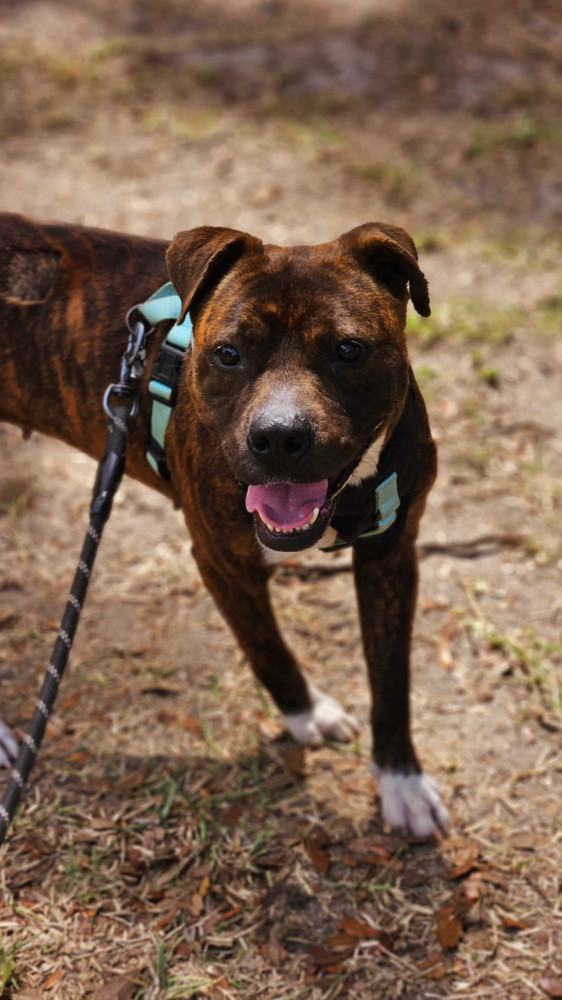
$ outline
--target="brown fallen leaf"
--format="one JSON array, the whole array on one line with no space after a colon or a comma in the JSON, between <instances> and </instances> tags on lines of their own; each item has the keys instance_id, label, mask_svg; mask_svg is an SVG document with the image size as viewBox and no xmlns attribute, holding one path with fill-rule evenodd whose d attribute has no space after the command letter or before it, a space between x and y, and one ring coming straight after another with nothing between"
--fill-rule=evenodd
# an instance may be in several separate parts
<instances>
[{"instance_id":1,"label":"brown fallen leaf","mask_svg":"<svg viewBox=\"0 0 562 1000\"><path fill-rule=\"evenodd\" d=\"M177 918L181 911L179 906L175 906L166 912L157 920L155 925L158 930L163 930L171 924Z\"/></svg>"},{"instance_id":2,"label":"brown fallen leaf","mask_svg":"<svg viewBox=\"0 0 562 1000\"><path fill-rule=\"evenodd\" d=\"M138 990L138 983L136 983L126 976L120 976L106 982L93 993L92 1000L132 1000Z\"/></svg>"},{"instance_id":3,"label":"brown fallen leaf","mask_svg":"<svg viewBox=\"0 0 562 1000\"><path fill-rule=\"evenodd\" d=\"M443 948L453 948L457 946L463 934L463 928L462 921L456 916L453 904L442 908L436 915L437 927L437 935L440 943Z\"/></svg>"},{"instance_id":4,"label":"brown fallen leaf","mask_svg":"<svg viewBox=\"0 0 562 1000\"><path fill-rule=\"evenodd\" d=\"M242 814L244 807L242 801L236 801L228 809L223 818L225 823L230 826L236 826Z\"/></svg>"},{"instance_id":5,"label":"brown fallen leaf","mask_svg":"<svg viewBox=\"0 0 562 1000\"><path fill-rule=\"evenodd\" d=\"M442 962L442 952L433 952L424 959L416 963L419 970L424 971Z\"/></svg>"},{"instance_id":6,"label":"brown fallen leaf","mask_svg":"<svg viewBox=\"0 0 562 1000\"><path fill-rule=\"evenodd\" d=\"M75 763L79 764L83 763L87 760L92 756L90 752L86 750L81 751L77 751L69 755L68 755L66 759L68 763Z\"/></svg>"},{"instance_id":7,"label":"brown fallen leaf","mask_svg":"<svg viewBox=\"0 0 562 1000\"><path fill-rule=\"evenodd\" d=\"M353 936L374 939L380 937L380 932L375 928L366 922L359 919L348 914L344 914L340 920L338 925L340 929Z\"/></svg>"},{"instance_id":8,"label":"brown fallen leaf","mask_svg":"<svg viewBox=\"0 0 562 1000\"><path fill-rule=\"evenodd\" d=\"M341 966L341 962L352 954L353 949L349 948L346 952L340 951L336 952L321 946L311 945L309 951L310 957L316 967L325 969L330 972L338 972Z\"/></svg>"},{"instance_id":9,"label":"brown fallen leaf","mask_svg":"<svg viewBox=\"0 0 562 1000\"><path fill-rule=\"evenodd\" d=\"M114 784L113 788L114 792L119 793L127 792L135 788L142 787L145 783L149 770L149 766L146 762L139 767L129 771Z\"/></svg>"},{"instance_id":10,"label":"brown fallen leaf","mask_svg":"<svg viewBox=\"0 0 562 1000\"><path fill-rule=\"evenodd\" d=\"M186 714L182 714L178 716L177 724L191 732L195 735L201 737L203 734L203 728L202 724L198 719Z\"/></svg>"},{"instance_id":11,"label":"brown fallen leaf","mask_svg":"<svg viewBox=\"0 0 562 1000\"><path fill-rule=\"evenodd\" d=\"M330 855L329 850L331 842L328 833L322 827L318 827L313 830L310 836L305 839L305 848L314 867L319 873L325 874L329 871L330 863Z\"/></svg>"},{"instance_id":12,"label":"brown fallen leaf","mask_svg":"<svg viewBox=\"0 0 562 1000\"><path fill-rule=\"evenodd\" d=\"M456 879L468 873L474 867L478 857L479 849L477 844L473 842L469 842L461 847L453 856L451 866L448 873L449 880Z\"/></svg>"},{"instance_id":13,"label":"brown fallen leaf","mask_svg":"<svg viewBox=\"0 0 562 1000\"><path fill-rule=\"evenodd\" d=\"M530 929L532 925L505 912L499 911L500 920L503 926L508 929L525 930Z\"/></svg>"},{"instance_id":14,"label":"brown fallen leaf","mask_svg":"<svg viewBox=\"0 0 562 1000\"><path fill-rule=\"evenodd\" d=\"M562 997L562 979L548 971L547 971L540 980L539 985L541 989L551 997L558 998Z\"/></svg>"},{"instance_id":15,"label":"brown fallen leaf","mask_svg":"<svg viewBox=\"0 0 562 1000\"><path fill-rule=\"evenodd\" d=\"M358 936L350 934L345 931L338 931L329 937L327 942L328 946L331 950L346 949L350 948L354 949L356 947L360 940Z\"/></svg>"},{"instance_id":16,"label":"brown fallen leaf","mask_svg":"<svg viewBox=\"0 0 562 1000\"><path fill-rule=\"evenodd\" d=\"M49 990L56 986L61 980L64 972L60 969L58 969L49 976L48 977L43 984L43 990Z\"/></svg>"},{"instance_id":17,"label":"brown fallen leaf","mask_svg":"<svg viewBox=\"0 0 562 1000\"><path fill-rule=\"evenodd\" d=\"M518 849L532 851L538 850L543 846L544 840L540 835L529 832L524 832L513 835L510 839L511 846Z\"/></svg>"},{"instance_id":18,"label":"brown fallen leaf","mask_svg":"<svg viewBox=\"0 0 562 1000\"><path fill-rule=\"evenodd\" d=\"M290 773L296 776L301 777L305 776L306 772L305 753L305 748L301 745L285 757L285 763Z\"/></svg>"},{"instance_id":19,"label":"brown fallen leaf","mask_svg":"<svg viewBox=\"0 0 562 1000\"><path fill-rule=\"evenodd\" d=\"M427 958L417 963L417 968L425 973L426 978L437 980L444 978L448 971L444 963L442 952L435 952L426 957Z\"/></svg>"}]
</instances>

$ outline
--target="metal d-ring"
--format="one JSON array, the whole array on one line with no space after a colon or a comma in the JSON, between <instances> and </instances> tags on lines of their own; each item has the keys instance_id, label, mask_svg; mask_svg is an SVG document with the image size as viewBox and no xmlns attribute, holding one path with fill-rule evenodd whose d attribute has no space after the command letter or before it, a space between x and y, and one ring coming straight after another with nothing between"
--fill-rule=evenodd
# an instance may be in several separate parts
<instances>
[{"instance_id":1,"label":"metal d-ring","mask_svg":"<svg viewBox=\"0 0 562 1000\"><path fill-rule=\"evenodd\" d=\"M139 407L137 394L133 388L123 383L122 382L109 384L103 396L103 407L106 413L111 419L115 419L115 415L109 404L110 395L115 394L124 399L132 399L132 405L130 411L130 418L132 419L137 415Z\"/></svg>"}]
</instances>

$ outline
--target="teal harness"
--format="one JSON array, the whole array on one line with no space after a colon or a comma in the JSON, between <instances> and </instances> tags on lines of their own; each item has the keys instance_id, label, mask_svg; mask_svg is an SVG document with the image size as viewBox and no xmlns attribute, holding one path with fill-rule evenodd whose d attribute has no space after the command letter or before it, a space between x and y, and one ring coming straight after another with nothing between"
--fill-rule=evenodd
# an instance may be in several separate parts
<instances>
[{"instance_id":1,"label":"teal harness","mask_svg":"<svg viewBox=\"0 0 562 1000\"><path fill-rule=\"evenodd\" d=\"M338 498L331 522L337 533L329 551L360 543L370 546L375 557L382 557L392 547L404 524L414 483L417 463L415 398L411 387L404 412L381 456L377 473L357 486L346 486ZM182 307L181 300L172 283L168 282L155 292L149 299L135 307L152 327L162 321L175 320L162 343L152 371L148 387L152 403L150 439L146 451L146 458L153 470L164 479L170 480L165 454L165 435L176 398L181 367L187 351L193 346L193 326L188 312L182 322L178 322Z\"/></svg>"},{"instance_id":2,"label":"teal harness","mask_svg":"<svg viewBox=\"0 0 562 1000\"><path fill-rule=\"evenodd\" d=\"M135 307L153 327L163 320L176 320L162 343L159 354L153 368L148 388L152 402L151 425L151 434L147 448L146 457L153 470L161 477L169 480L170 476L166 463L164 446L167 427L176 398L178 378L183 360L187 351L193 345L193 329L191 319L188 312L182 323L178 323L182 305L181 300L172 283L168 282L154 293L150 298Z\"/></svg>"}]
</instances>

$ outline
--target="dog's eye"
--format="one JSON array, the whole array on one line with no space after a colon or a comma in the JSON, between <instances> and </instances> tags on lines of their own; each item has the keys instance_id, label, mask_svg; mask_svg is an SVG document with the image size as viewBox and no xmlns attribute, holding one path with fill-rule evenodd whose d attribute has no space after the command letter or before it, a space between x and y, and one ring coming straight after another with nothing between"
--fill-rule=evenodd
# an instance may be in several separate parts
<instances>
[{"instance_id":1,"label":"dog's eye","mask_svg":"<svg viewBox=\"0 0 562 1000\"><path fill-rule=\"evenodd\" d=\"M349 362L357 360L362 352L362 348L361 344L353 340L346 340L338 343L336 350L336 355L337 359Z\"/></svg>"},{"instance_id":2,"label":"dog's eye","mask_svg":"<svg viewBox=\"0 0 562 1000\"><path fill-rule=\"evenodd\" d=\"M222 367L231 367L240 364L241 360L239 353L233 345L227 343L217 347L214 353L216 359Z\"/></svg>"}]
</instances>

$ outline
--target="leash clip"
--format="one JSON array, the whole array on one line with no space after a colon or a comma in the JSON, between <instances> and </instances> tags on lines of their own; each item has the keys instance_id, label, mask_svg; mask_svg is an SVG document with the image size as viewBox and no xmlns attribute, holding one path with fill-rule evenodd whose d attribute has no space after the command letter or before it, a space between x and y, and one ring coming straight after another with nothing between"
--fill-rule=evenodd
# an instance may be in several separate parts
<instances>
[{"instance_id":1,"label":"leash clip","mask_svg":"<svg viewBox=\"0 0 562 1000\"><path fill-rule=\"evenodd\" d=\"M130 334L127 346L122 363L121 381L123 378L123 365L127 364L128 370L127 374L129 378L137 379L143 376L147 353L145 344L148 337L153 331L154 327L147 322L138 309L138 305L133 305L126 314L126 324ZM138 312L138 317L133 319L134 312Z\"/></svg>"}]
</instances>

